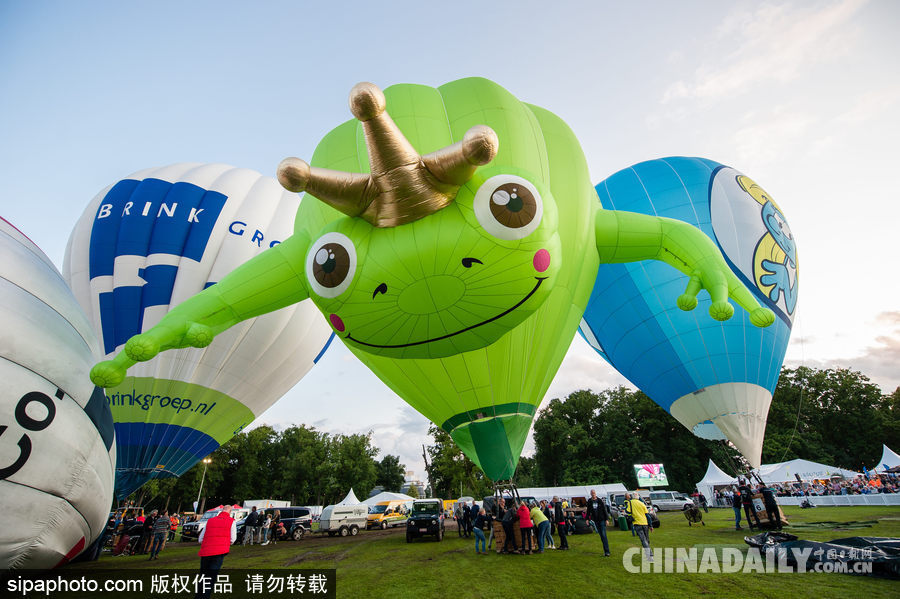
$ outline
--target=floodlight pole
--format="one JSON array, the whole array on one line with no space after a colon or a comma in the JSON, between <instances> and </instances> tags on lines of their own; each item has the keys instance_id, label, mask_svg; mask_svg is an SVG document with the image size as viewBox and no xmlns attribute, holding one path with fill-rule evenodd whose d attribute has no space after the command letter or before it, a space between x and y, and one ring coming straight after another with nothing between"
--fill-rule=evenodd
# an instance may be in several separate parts
<instances>
[{"instance_id":1,"label":"floodlight pole","mask_svg":"<svg viewBox=\"0 0 900 599\"><path fill-rule=\"evenodd\" d=\"M200 498L202 493L202 489L208 464L212 461L210 458L203 458L204 467L203 474L202 473L201 481L196 502L196 509L198 509L200 504Z\"/></svg>"}]
</instances>

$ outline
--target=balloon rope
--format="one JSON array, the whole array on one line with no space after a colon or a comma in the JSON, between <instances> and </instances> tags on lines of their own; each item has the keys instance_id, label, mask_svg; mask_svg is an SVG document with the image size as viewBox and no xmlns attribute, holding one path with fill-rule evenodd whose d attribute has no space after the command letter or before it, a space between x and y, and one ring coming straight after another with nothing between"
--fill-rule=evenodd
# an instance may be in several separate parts
<instances>
[{"instance_id":1,"label":"balloon rope","mask_svg":"<svg viewBox=\"0 0 900 599\"><path fill-rule=\"evenodd\" d=\"M779 462L784 462L786 456L789 450L798 427L801 412L804 390L805 392L805 385L801 384L799 397L797 414L794 427L789 442L786 446L783 454ZM805 356L804 337L801 329L799 338L801 349L801 366L805 366ZM801 320L798 314L797 323L799 326ZM798 328L803 328L798 326Z\"/></svg>"},{"instance_id":2,"label":"balloon rope","mask_svg":"<svg viewBox=\"0 0 900 599\"><path fill-rule=\"evenodd\" d=\"M723 452L730 463L732 471L735 472L735 478L740 478L742 471L743 467L737 463L735 461L730 451L726 451L729 449L735 450L736 452L736 447L732 443L726 439L720 440L722 446L727 450Z\"/></svg>"}]
</instances>

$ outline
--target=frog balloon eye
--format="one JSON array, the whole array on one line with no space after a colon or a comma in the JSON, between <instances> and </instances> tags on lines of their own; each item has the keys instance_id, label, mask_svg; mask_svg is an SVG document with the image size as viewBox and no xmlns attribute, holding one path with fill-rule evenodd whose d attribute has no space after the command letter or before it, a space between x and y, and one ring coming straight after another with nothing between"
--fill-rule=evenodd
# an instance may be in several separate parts
<instances>
[{"instance_id":1,"label":"frog balloon eye","mask_svg":"<svg viewBox=\"0 0 900 599\"><path fill-rule=\"evenodd\" d=\"M477 191L474 200L474 211L481 226L490 234L503 240L515 240L524 238L538 227L542 218L543 208L541 197L533 184L525 179L512 175L497 175L486 180Z\"/></svg>"},{"instance_id":2,"label":"frog balloon eye","mask_svg":"<svg viewBox=\"0 0 900 599\"><path fill-rule=\"evenodd\" d=\"M321 297L332 298L339 296L349 287L355 272L357 259L354 243L343 234L332 232L322 236L312 245L306 261L307 278L313 291Z\"/></svg>"}]
</instances>

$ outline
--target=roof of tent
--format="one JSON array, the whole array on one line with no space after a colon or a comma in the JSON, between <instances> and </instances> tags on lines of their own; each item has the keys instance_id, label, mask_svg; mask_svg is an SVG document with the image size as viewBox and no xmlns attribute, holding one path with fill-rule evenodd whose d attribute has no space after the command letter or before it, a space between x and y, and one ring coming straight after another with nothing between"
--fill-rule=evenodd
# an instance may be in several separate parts
<instances>
[{"instance_id":1,"label":"roof of tent","mask_svg":"<svg viewBox=\"0 0 900 599\"><path fill-rule=\"evenodd\" d=\"M349 492L345 498L340 502L335 505L358 505L362 503L357 499L352 487Z\"/></svg>"},{"instance_id":2,"label":"roof of tent","mask_svg":"<svg viewBox=\"0 0 900 599\"><path fill-rule=\"evenodd\" d=\"M588 497L590 494L590 490L595 490L600 497L609 492L625 492L627 489L622 483L614 483L612 484L605 484L576 486L554 487L523 488L519 488L518 492L520 496L529 497L534 497L538 499L548 499L557 496L566 498L579 497Z\"/></svg>"},{"instance_id":3,"label":"roof of tent","mask_svg":"<svg viewBox=\"0 0 900 599\"><path fill-rule=\"evenodd\" d=\"M365 500L361 503L371 506L374 506L380 502L397 500L402 501L411 501L415 499L408 495L402 493L390 492L385 491L378 494Z\"/></svg>"},{"instance_id":4,"label":"roof of tent","mask_svg":"<svg viewBox=\"0 0 900 599\"><path fill-rule=\"evenodd\" d=\"M887 446L883 444L883 453L881 459L875 468L881 469L892 468L900 465L900 456Z\"/></svg>"},{"instance_id":5,"label":"roof of tent","mask_svg":"<svg viewBox=\"0 0 900 599\"><path fill-rule=\"evenodd\" d=\"M774 483L796 481L796 474L803 480L826 479L835 474L848 478L852 478L861 474L857 472L801 459L797 459L786 462L771 464L764 464L756 471L766 483ZM720 469L711 459L707 471L703 479L697 483L697 486L710 486L732 484L736 484L737 478L729 475Z\"/></svg>"},{"instance_id":6,"label":"roof of tent","mask_svg":"<svg viewBox=\"0 0 900 599\"><path fill-rule=\"evenodd\" d=\"M714 485L731 484L735 482L736 478L724 472L710 459L706 473L701 481L698 482L697 485Z\"/></svg>"},{"instance_id":7,"label":"roof of tent","mask_svg":"<svg viewBox=\"0 0 900 599\"><path fill-rule=\"evenodd\" d=\"M801 459L796 459L791 461L775 464L763 464L758 471L760 477L767 482L783 482L796 480L796 474L803 480L826 479L833 475L838 475L848 478L854 478L862 473Z\"/></svg>"}]
</instances>

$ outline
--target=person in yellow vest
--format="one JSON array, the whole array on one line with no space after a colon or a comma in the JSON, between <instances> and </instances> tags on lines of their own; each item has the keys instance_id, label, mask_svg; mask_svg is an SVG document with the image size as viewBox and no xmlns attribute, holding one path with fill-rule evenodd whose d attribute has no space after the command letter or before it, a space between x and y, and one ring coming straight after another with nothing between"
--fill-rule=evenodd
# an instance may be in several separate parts
<instances>
[{"instance_id":1,"label":"person in yellow vest","mask_svg":"<svg viewBox=\"0 0 900 599\"><path fill-rule=\"evenodd\" d=\"M636 495L634 496L630 493L626 493L625 511L633 517L633 528L640 540L642 545L645 549L646 555L648 561L653 561L653 553L649 541L649 524L647 516L647 507Z\"/></svg>"},{"instance_id":2,"label":"person in yellow vest","mask_svg":"<svg viewBox=\"0 0 900 599\"><path fill-rule=\"evenodd\" d=\"M546 539L549 534L550 523L548 519L537 505L533 501L531 506L530 515L536 529L538 549L538 553L543 553Z\"/></svg>"}]
</instances>

